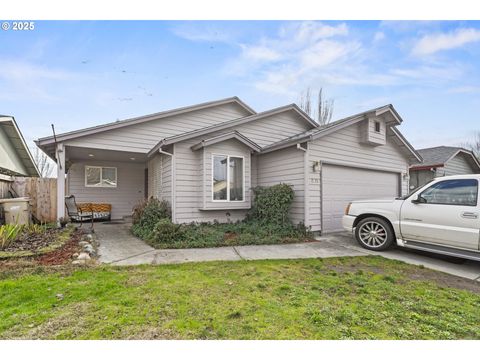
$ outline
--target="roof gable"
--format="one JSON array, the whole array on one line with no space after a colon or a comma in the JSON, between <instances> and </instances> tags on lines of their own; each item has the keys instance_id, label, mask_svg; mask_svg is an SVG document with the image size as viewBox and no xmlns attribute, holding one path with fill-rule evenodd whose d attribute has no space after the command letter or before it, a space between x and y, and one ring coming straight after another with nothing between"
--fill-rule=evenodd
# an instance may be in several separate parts
<instances>
[{"instance_id":1,"label":"roof gable","mask_svg":"<svg viewBox=\"0 0 480 360\"><path fill-rule=\"evenodd\" d=\"M236 131L232 131L227 133L215 136L208 139L203 140L196 144L190 147L193 150L198 150L202 148L222 142L228 140L235 139L242 143L257 153L261 150L260 146L246 137L240 133Z\"/></svg>"},{"instance_id":2,"label":"roof gable","mask_svg":"<svg viewBox=\"0 0 480 360\"><path fill-rule=\"evenodd\" d=\"M404 122L391 103L387 105L362 112L333 122L319 127L315 129L304 132L270 145L262 149L262 152L269 152L299 143L314 140L340 130L344 128L358 123L367 119L372 116L381 116L392 131L398 145L405 148L404 149L409 153L411 158L421 162L421 157L395 126Z\"/></svg>"},{"instance_id":3,"label":"roof gable","mask_svg":"<svg viewBox=\"0 0 480 360\"><path fill-rule=\"evenodd\" d=\"M469 163L472 168L476 168L476 171L480 171L480 162L472 152L466 149L460 147L444 146L438 146L436 147L420 149L418 151L423 159L423 163L410 167L418 170L421 168L444 167L446 163L461 154L467 157Z\"/></svg>"},{"instance_id":4,"label":"roof gable","mask_svg":"<svg viewBox=\"0 0 480 360\"><path fill-rule=\"evenodd\" d=\"M237 126L246 123L258 120L285 112L293 112L298 115L299 118L313 128L317 128L318 124L312 119L295 104L291 104L285 106L273 109L253 115L242 118L226 121L218 124L192 131L183 133L178 135L162 139L148 152L148 156L150 156L159 150L163 146L165 146L197 137Z\"/></svg>"}]
</instances>

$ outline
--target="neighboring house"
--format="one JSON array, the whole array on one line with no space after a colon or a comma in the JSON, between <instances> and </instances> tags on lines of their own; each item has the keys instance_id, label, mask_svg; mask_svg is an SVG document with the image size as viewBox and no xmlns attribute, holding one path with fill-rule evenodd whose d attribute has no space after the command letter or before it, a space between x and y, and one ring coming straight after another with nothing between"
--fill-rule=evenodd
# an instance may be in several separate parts
<instances>
[{"instance_id":1,"label":"neighboring house","mask_svg":"<svg viewBox=\"0 0 480 360\"><path fill-rule=\"evenodd\" d=\"M58 185L58 198L63 199L65 193L75 195L78 202L103 202L112 204L112 219L130 215L133 206L144 198L152 196L170 201L172 208L172 220L177 223L213 221L234 221L242 219L252 204L252 187L284 183L291 184L296 192L290 215L295 223L303 222L315 231L334 231L342 229L340 222L346 204L351 200L374 197L393 197L408 193L408 170L410 165L421 161L421 157L396 129L402 121L392 105L377 108L321 127L294 104L258 113L236 97L158 113L58 135L37 140L37 145L58 163L58 178L62 178L67 171L67 190ZM64 206L58 202L58 216L64 216Z\"/></svg>"},{"instance_id":2,"label":"neighboring house","mask_svg":"<svg viewBox=\"0 0 480 360\"><path fill-rule=\"evenodd\" d=\"M410 169L410 188L414 189L427 183L436 177L442 176L480 173L480 162L471 151L465 149L460 147L439 146L417 150L423 159L423 163L412 165Z\"/></svg>"},{"instance_id":3,"label":"neighboring house","mask_svg":"<svg viewBox=\"0 0 480 360\"><path fill-rule=\"evenodd\" d=\"M12 176L31 176L38 177L39 173L23 137L16 123L15 119L11 116L0 115L0 198L4 198L8 196L8 191L9 185L13 180Z\"/></svg>"}]
</instances>

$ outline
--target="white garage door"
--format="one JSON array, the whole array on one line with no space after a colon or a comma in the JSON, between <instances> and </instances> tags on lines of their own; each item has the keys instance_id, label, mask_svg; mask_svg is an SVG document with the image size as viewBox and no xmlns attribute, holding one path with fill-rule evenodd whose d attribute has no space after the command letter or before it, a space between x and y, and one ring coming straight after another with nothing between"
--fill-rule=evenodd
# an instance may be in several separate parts
<instances>
[{"instance_id":1,"label":"white garage door","mask_svg":"<svg viewBox=\"0 0 480 360\"><path fill-rule=\"evenodd\" d=\"M345 208L350 201L356 200L382 198L391 198L399 196L399 182L400 178L398 173L384 172L364 169L330 165L324 165L322 169L323 209L323 232L330 232L342 230L341 221Z\"/></svg>"}]
</instances>

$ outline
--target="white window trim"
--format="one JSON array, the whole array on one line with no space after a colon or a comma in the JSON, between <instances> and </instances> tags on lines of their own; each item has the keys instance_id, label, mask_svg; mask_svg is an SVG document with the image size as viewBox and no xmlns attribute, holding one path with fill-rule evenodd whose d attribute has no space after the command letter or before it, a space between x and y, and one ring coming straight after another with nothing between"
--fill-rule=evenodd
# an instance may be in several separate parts
<instances>
[{"instance_id":1,"label":"white window trim","mask_svg":"<svg viewBox=\"0 0 480 360\"><path fill-rule=\"evenodd\" d=\"M117 188L118 184L117 167L101 166L97 166L85 165L84 176L85 187L100 188ZM96 168L100 169L100 185L88 185L87 182L87 168ZM114 169L115 171L115 186L106 186L102 185L103 183L103 168Z\"/></svg>"},{"instance_id":2,"label":"white window trim","mask_svg":"<svg viewBox=\"0 0 480 360\"><path fill-rule=\"evenodd\" d=\"M246 202L245 193L246 178L245 171L245 156L239 155L231 155L212 153L211 162L211 198L212 202L221 203L242 203ZM227 158L227 200L220 200L214 199L214 156L222 156ZM242 196L243 200L230 200L230 167L229 165L231 157L236 158L242 158L242 175L243 179L242 186Z\"/></svg>"}]
</instances>

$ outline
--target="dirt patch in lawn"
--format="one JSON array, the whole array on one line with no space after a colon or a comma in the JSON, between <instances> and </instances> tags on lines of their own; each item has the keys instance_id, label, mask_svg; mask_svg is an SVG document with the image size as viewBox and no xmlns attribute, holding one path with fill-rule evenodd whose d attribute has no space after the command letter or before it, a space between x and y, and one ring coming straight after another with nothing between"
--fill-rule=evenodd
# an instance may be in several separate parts
<instances>
[{"instance_id":1,"label":"dirt patch in lawn","mask_svg":"<svg viewBox=\"0 0 480 360\"><path fill-rule=\"evenodd\" d=\"M467 290L475 293L480 294L480 283L474 280L467 279L449 274L425 268L421 266L410 266L398 273L404 279L395 279L392 281L406 281L410 280L419 281L433 282L440 287L454 288L462 290ZM379 266L375 266L359 263L354 263L347 265L336 264L328 267L328 271L334 271L341 274L350 273L372 273L378 275L382 275L386 274L385 270Z\"/></svg>"},{"instance_id":2,"label":"dirt patch in lawn","mask_svg":"<svg viewBox=\"0 0 480 360\"><path fill-rule=\"evenodd\" d=\"M2 339L19 340L31 339L35 340L40 339L48 339L57 338L63 331L68 330L68 335L74 338L79 338L88 328L84 317L88 314L90 303L73 303L62 308L57 316L53 317L42 323L27 323L27 330L25 333L25 324L19 324L13 327L2 335Z\"/></svg>"}]
</instances>

